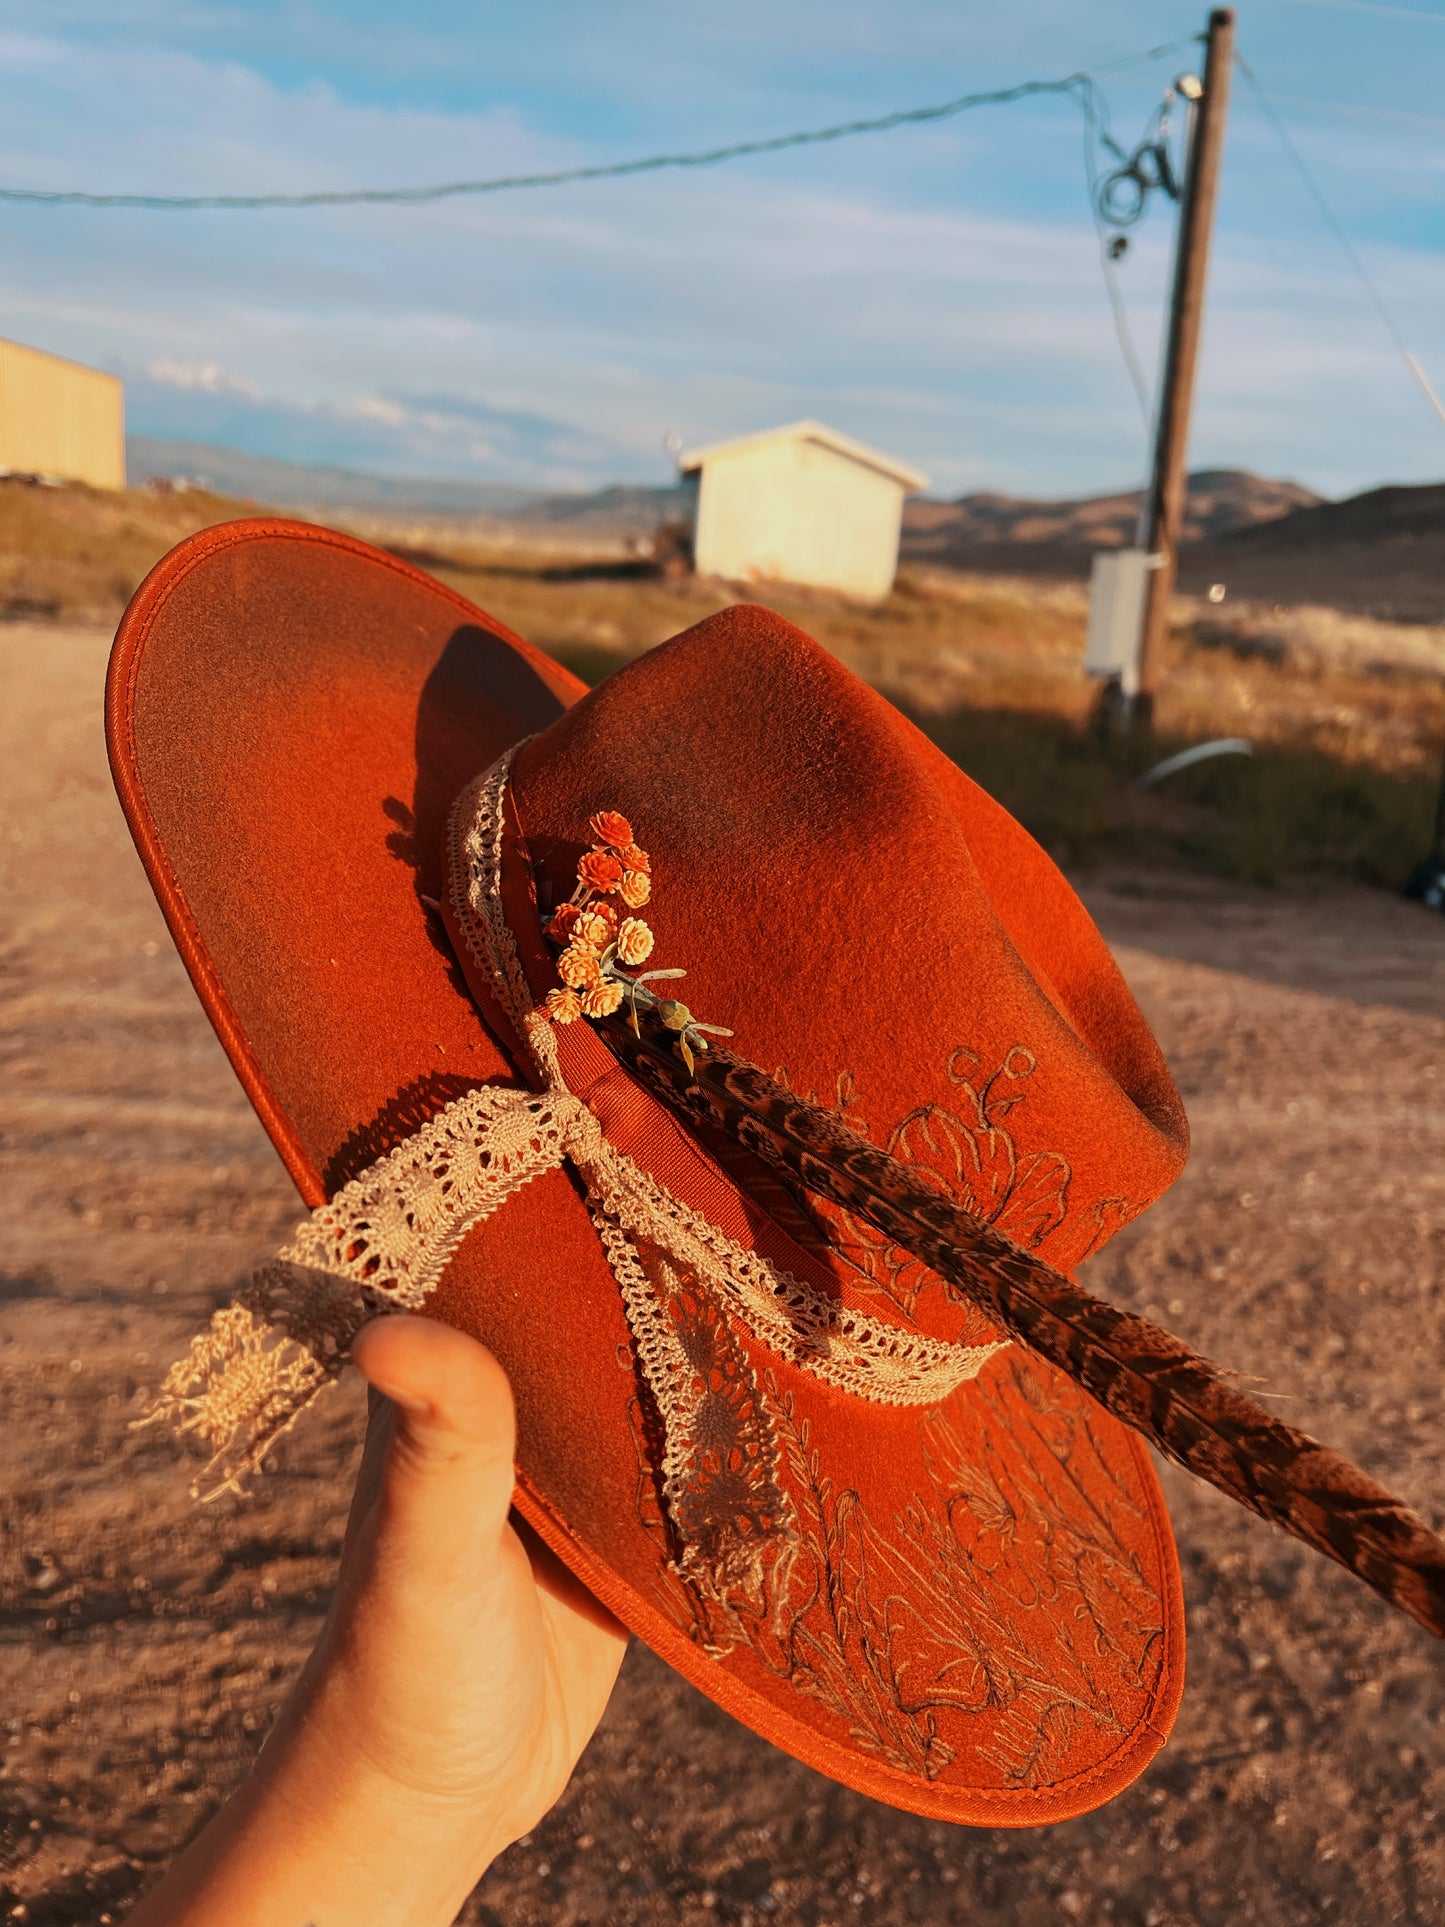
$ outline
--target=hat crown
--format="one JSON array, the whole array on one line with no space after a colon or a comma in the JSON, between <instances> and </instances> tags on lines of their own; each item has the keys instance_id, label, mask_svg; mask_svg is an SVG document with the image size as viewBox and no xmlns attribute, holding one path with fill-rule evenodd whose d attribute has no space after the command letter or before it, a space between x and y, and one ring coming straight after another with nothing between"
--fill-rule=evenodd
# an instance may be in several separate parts
<instances>
[{"instance_id":1,"label":"hat crown","mask_svg":"<svg viewBox=\"0 0 1445 1927\"><path fill-rule=\"evenodd\" d=\"M1062 1268L1077 1264L1174 1180L1186 1156L1187 1128L1177 1092L1145 1022L1088 914L1056 867L1027 833L889 704L804 634L767 610L734 606L616 672L519 753L512 778L518 817L547 901L567 897L594 812L620 810L652 857L654 963L688 969L683 995L696 1016L732 1028L741 1054L828 1106L987 1222ZM932 1273L833 1207L817 1203L813 1213L863 1277L931 1325Z\"/></svg>"}]
</instances>

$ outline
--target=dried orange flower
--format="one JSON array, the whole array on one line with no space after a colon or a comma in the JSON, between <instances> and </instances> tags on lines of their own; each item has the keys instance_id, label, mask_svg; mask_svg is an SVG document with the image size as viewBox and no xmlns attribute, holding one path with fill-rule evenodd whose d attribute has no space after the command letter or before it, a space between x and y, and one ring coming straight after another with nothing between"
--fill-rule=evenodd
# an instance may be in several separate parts
<instances>
[{"instance_id":1,"label":"dried orange flower","mask_svg":"<svg viewBox=\"0 0 1445 1927\"><path fill-rule=\"evenodd\" d=\"M635 870L627 870L622 876L617 886L617 892L629 908L636 909L641 907L649 900L651 888L649 876L643 872Z\"/></svg>"},{"instance_id":2,"label":"dried orange flower","mask_svg":"<svg viewBox=\"0 0 1445 1927\"><path fill-rule=\"evenodd\" d=\"M547 934L555 940L564 944L568 943L571 939L576 922L581 913L580 906L572 903L563 903L553 914L547 926Z\"/></svg>"},{"instance_id":3,"label":"dried orange flower","mask_svg":"<svg viewBox=\"0 0 1445 1927\"><path fill-rule=\"evenodd\" d=\"M548 992L544 1004L547 1014L557 1023L565 1024L574 1021L582 1014L583 1004L576 991L570 988L558 987Z\"/></svg>"},{"instance_id":4,"label":"dried orange flower","mask_svg":"<svg viewBox=\"0 0 1445 1927\"><path fill-rule=\"evenodd\" d=\"M633 829L626 818L616 811L598 811L590 817L588 828L598 843L618 848L633 844Z\"/></svg>"},{"instance_id":5,"label":"dried orange flower","mask_svg":"<svg viewBox=\"0 0 1445 1927\"><path fill-rule=\"evenodd\" d=\"M580 882L596 890L605 892L613 890L618 885L624 874L623 865L616 856L605 850L593 850L586 853L579 862L577 874Z\"/></svg>"},{"instance_id":6,"label":"dried orange flower","mask_svg":"<svg viewBox=\"0 0 1445 1927\"><path fill-rule=\"evenodd\" d=\"M589 989L599 983L600 969L597 956L592 950L573 945L563 952L557 963L557 969L563 983L578 991Z\"/></svg>"},{"instance_id":7,"label":"dried orange flower","mask_svg":"<svg viewBox=\"0 0 1445 1927\"><path fill-rule=\"evenodd\" d=\"M625 965L636 966L645 961L653 949L654 937L648 923L638 918L628 918L622 922L617 934L617 952L619 960Z\"/></svg>"},{"instance_id":8,"label":"dried orange flower","mask_svg":"<svg viewBox=\"0 0 1445 1927\"><path fill-rule=\"evenodd\" d=\"M611 942L617 928L616 914L609 905L594 902L582 908L572 927L571 940L574 945L584 945L599 951Z\"/></svg>"},{"instance_id":9,"label":"dried orange flower","mask_svg":"<svg viewBox=\"0 0 1445 1927\"><path fill-rule=\"evenodd\" d=\"M634 843L630 843L619 848L617 852L626 869L650 874L650 858L647 852Z\"/></svg>"},{"instance_id":10,"label":"dried orange flower","mask_svg":"<svg viewBox=\"0 0 1445 1927\"><path fill-rule=\"evenodd\" d=\"M590 1018L606 1017L616 1011L623 1001L623 986L609 978L600 981L586 991L581 998L581 1007L583 1014Z\"/></svg>"}]
</instances>

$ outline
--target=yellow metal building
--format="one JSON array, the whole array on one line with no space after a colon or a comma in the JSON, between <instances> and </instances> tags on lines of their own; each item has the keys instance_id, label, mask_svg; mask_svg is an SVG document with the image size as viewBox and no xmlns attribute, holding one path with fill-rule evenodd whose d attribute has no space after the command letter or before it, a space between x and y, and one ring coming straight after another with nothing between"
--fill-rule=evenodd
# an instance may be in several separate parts
<instances>
[{"instance_id":1,"label":"yellow metal building","mask_svg":"<svg viewBox=\"0 0 1445 1927\"><path fill-rule=\"evenodd\" d=\"M896 572L904 496L928 485L925 476L817 422L805 421L682 454L681 472L700 474L693 557L698 572L735 581L777 581L832 589L869 601L887 596Z\"/></svg>"},{"instance_id":2,"label":"yellow metal building","mask_svg":"<svg viewBox=\"0 0 1445 1927\"><path fill-rule=\"evenodd\" d=\"M0 473L20 473L83 482L99 488L122 489L126 483L123 383L116 377L11 341L0 339Z\"/></svg>"}]
</instances>

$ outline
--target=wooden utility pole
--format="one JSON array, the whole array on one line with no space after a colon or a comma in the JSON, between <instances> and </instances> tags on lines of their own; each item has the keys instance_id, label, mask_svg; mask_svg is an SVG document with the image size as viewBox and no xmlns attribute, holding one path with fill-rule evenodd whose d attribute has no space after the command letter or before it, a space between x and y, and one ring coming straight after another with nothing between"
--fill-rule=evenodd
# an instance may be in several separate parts
<instances>
[{"instance_id":1,"label":"wooden utility pole","mask_svg":"<svg viewBox=\"0 0 1445 1927\"><path fill-rule=\"evenodd\" d=\"M1139 546L1162 560L1149 574L1139 657L1138 719L1147 726L1151 716L1176 569L1176 557L1186 495L1186 455L1209 250L1222 157L1234 49L1235 19L1232 8L1218 8L1210 13L1202 91L1191 111L1187 169L1179 218L1173 288L1151 478L1142 513Z\"/></svg>"}]
</instances>

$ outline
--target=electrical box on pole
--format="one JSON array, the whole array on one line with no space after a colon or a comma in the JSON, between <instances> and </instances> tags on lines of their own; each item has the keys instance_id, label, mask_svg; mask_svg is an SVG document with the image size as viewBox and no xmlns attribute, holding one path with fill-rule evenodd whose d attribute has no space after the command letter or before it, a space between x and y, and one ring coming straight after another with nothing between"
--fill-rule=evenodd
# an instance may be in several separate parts
<instances>
[{"instance_id":1,"label":"electrical box on pole","mask_svg":"<svg viewBox=\"0 0 1445 1927\"><path fill-rule=\"evenodd\" d=\"M1140 647L1149 575L1157 560L1144 549L1134 548L1098 552L1093 556L1085 653L1085 673L1115 686L1129 700L1138 695Z\"/></svg>"}]
</instances>

